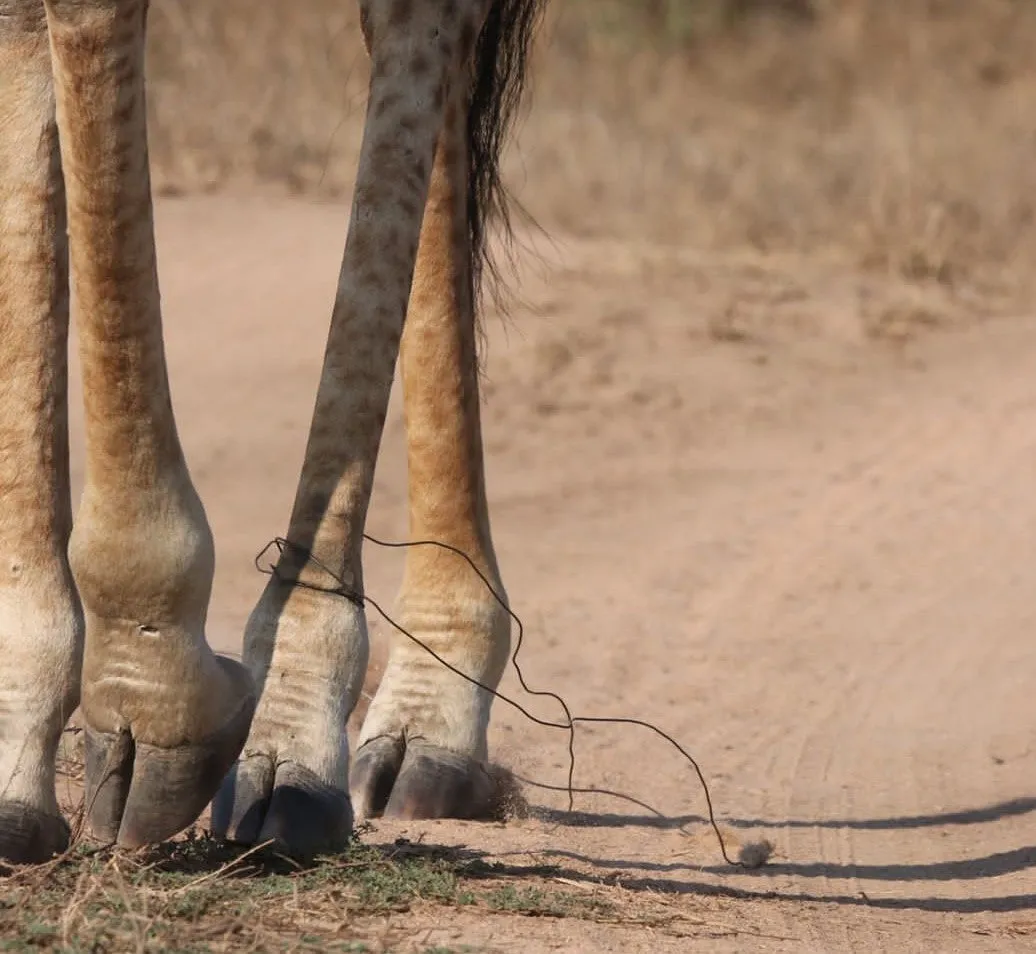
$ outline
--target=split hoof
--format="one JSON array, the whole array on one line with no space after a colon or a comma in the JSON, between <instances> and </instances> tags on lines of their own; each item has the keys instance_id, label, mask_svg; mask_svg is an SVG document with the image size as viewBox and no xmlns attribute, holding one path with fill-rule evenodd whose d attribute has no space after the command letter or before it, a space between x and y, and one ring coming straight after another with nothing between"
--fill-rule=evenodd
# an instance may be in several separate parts
<instances>
[{"instance_id":1,"label":"split hoof","mask_svg":"<svg viewBox=\"0 0 1036 954\"><path fill-rule=\"evenodd\" d=\"M246 844L261 844L272 840L274 849L299 860L310 860L317 855L341 851L348 845L353 829L353 813L348 794L324 782L314 773L297 762L285 761L275 765L271 756L252 755L241 759L226 778L213 804L212 815L214 833L230 841Z\"/></svg>"},{"instance_id":2,"label":"split hoof","mask_svg":"<svg viewBox=\"0 0 1036 954\"><path fill-rule=\"evenodd\" d=\"M89 831L98 840L128 848L161 842L192 824L210 801L245 743L254 710L254 697L245 693L241 705L223 726L202 740L172 748L163 748L135 740L129 730L117 733L97 732L87 724L84 729L86 782L85 791L86 818ZM220 664L232 672L239 664L220 658Z\"/></svg>"},{"instance_id":3,"label":"split hoof","mask_svg":"<svg viewBox=\"0 0 1036 954\"><path fill-rule=\"evenodd\" d=\"M473 758L418 740L405 744L402 740L380 737L368 741L358 751L351 774L353 802L359 818L382 817L409 820L445 818L487 820L498 820L503 814L500 779L485 764Z\"/></svg>"},{"instance_id":4,"label":"split hoof","mask_svg":"<svg viewBox=\"0 0 1036 954\"><path fill-rule=\"evenodd\" d=\"M22 802L12 801L0 801L0 861L16 864L34 864L43 862L67 849L70 839L69 826L61 816L48 813Z\"/></svg>"}]
</instances>

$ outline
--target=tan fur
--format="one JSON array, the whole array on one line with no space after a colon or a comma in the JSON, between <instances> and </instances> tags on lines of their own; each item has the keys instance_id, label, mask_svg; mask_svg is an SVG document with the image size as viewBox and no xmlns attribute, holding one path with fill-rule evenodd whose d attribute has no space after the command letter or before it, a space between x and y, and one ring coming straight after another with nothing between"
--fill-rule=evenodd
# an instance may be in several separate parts
<instances>
[{"instance_id":1,"label":"tan fur","mask_svg":"<svg viewBox=\"0 0 1036 954\"><path fill-rule=\"evenodd\" d=\"M437 540L464 551L504 598L492 543L484 478L474 326L470 296L464 210L466 171L464 144L465 93L457 88L451 96L434 165L401 353L407 438L411 540ZM400 623L446 660L485 684L495 686L501 677L509 647L509 617L468 564L460 556L432 546L408 549L398 615ZM406 637L396 633L387 669L361 731L360 744L380 735L393 735L420 724L423 739L485 759L490 696L450 672Z\"/></svg>"},{"instance_id":2,"label":"tan fur","mask_svg":"<svg viewBox=\"0 0 1036 954\"><path fill-rule=\"evenodd\" d=\"M333 584L306 552L362 593L361 541L374 470L401 335L409 457L411 534L462 547L503 595L490 532L483 471L466 214L466 71L486 0L361 0L362 23L372 62L370 98L349 229L307 448L287 534L292 544L250 618L244 645L249 678L216 660L203 636L213 569L212 537L178 440L165 366L146 142L143 67L146 1L134 0L0 0L0 213L0 522L5 550L0 559L0 802L15 797L53 814L53 761L58 729L76 700L81 652L83 718L100 739L132 738L138 751L189 751L215 737L257 693L258 704L241 760L296 765L320 784L345 792L349 781L345 729L368 664L363 611L347 600L291 583ZM499 680L509 644L508 617L463 560L439 550L409 551L400 602L403 622L451 662L492 687ZM400 639L359 740L417 738L463 757L484 759L490 699ZM65 344L68 325L60 168L66 181L71 274L80 331L87 455L85 488L69 544Z\"/></svg>"},{"instance_id":3,"label":"tan fur","mask_svg":"<svg viewBox=\"0 0 1036 954\"><path fill-rule=\"evenodd\" d=\"M67 426L67 339L68 317L64 200L58 155L49 54L42 7L0 0L0 179L0 218L4 231L0 249L0 595L0 799L26 803L55 816L54 763L60 730L78 702L82 622L65 554L72 521L69 493Z\"/></svg>"},{"instance_id":4,"label":"tan fur","mask_svg":"<svg viewBox=\"0 0 1036 954\"><path fill-rule=\"evenodd\" d=\"M203 630L214 564L213 545L203 509L187 472L174 421L164 357L145 132L143 69L144 3L140 0L101 4L48 0L47 6L63 167L66 181L72 288L76 296L85 407L86 480L70 543L69 559L87 619L82 700L84 720L95 729L111 732L129 727L137 738L167 749L204 737L221 724L239 704L205 642Z\"/></svg>"}]
</instances>

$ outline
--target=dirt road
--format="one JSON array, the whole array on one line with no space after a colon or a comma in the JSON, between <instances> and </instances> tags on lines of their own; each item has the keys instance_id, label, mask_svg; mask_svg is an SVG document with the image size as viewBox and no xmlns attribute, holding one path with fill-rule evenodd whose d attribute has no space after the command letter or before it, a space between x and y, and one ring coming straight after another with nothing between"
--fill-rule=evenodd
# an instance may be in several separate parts
<instances>
[{"instance_id":1,"label":"dirt road","mask_svg":"<svg viewBox=\"0 0 1036 954\"><path fill-rule=\"evenodd\" d=\"M684 250L554 238L523 271L525 301L509 324L488 320L486 443L495 536L512 604L527 624L524 670L532 685L561 692L579 714L636 716L662 725L700 758L724 829L739 839L771 837L777 850L770 864L751 874L725 868L701 816L705 805L693 772L663 742L633 728L594 727L578 733L577 784L625 791L688 826L690 836L622 801L580 795L575 816L557 815L565 796L528 788L535 815L500 826L456 824L378 825L378 834L469 846L530 876L545 863L588 891L604 876L631 905L648 895L683 917L681 931L502 915L430 921L419 910L403 916L429 944L471 944L502 951L1024 951L1036 942L1036 323L1023 318L978 323L956 302L957 327L930 332L931 315L952 311L940 289L918 291L813 261L705 259ZM253 555L285 526L305 440L348 209L293 201L222 198L167 201L159 206L160 260L174 396L184 444L217 537L219 567L210 624L213 643L232 651L263 580L252 568ZM561 785L566 771L565 740L497 705L492 733L496 756L524 777ZM388 423L369 529L394 540L405 536L405 461L397 406ZM401 567L399 555L368 550L368 590L390 605ZM557 716L548 702L524 700L541 715Z\"/></svg>"}]
</instances>

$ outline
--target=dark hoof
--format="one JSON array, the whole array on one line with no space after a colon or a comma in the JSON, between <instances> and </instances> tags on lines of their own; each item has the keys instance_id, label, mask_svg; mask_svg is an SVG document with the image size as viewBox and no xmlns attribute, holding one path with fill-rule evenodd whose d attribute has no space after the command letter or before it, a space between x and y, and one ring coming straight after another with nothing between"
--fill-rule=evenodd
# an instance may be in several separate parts
<instances>
[{"instance_id":1,"label":"dark hoof","mask_svg":"<svg viewBox=\"0 0 1036 954\"><path fill-rule=\"evenodd\" d=\"M253 755L239 761L226 778L212 806L213 833L230 841L252 845L272 841L276 850L300 860L309 860L317 855L341 851L347 846L352 833L353 815L348 794L325 783L308 769L295 762L285 761L274 767L273 760L267 756Z\"/></svg>"},{"instance_id":2,"label":"dark hoof","mask_svg":"<svg viewBox=\"0 0 1036 954\"><path fill-rule=\"evenodd\" d=\"M70 835L69 826L61 816L47 813L21 802L0 801L0 861L16 864L33 864L42 862L65 850L69 844Z\"/></svg>"},{"instance_id":3,"label":"dark hoof","mask_svg":"<svg viewBox=\"0 0 1036 954\"><path fill-rule=\"evenodd\" d=\"M358 750L352 771L352 793L358 816L363 818L379 816L408 820L440 818L473 819L500 819L503 815L501 781L497 773L475 759L420 741L412 741L404 747L403 742L381 737L369 741Z\"/></svg>"},{"instance_id":4,"label":"dark hoof","mask_svg":"<svg viewBox=\"0 0 1036 954\"><path fill-rule=\"evenodd\" d=\"M135 741L128 731L116 734L97 732L86 726L84 730L86 820L91 834L101 841L129 848L160 842L176 834L194 822L212 798L242 748L247 737L254 708L253 700L248 699L223 728L202 742L171 749L165 749Z\"/></svg>"}]
</instances>

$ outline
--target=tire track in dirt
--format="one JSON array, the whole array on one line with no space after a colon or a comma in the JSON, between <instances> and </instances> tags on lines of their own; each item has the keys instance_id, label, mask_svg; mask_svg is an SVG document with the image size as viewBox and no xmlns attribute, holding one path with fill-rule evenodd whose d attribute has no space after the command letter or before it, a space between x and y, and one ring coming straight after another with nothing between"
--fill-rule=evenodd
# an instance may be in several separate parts
<instances>
[{"instance_id":1,"label":"tire track in dirt","mask_svg":"<svg viewBox=\"0 0 1036 954\"><path fill-rule=\"evenodd\" d=\"M742 632L749 641L762 638L779 643L798 661L805 661L822 635L830 601L838 598L839 582L829 569L833 539L855 538L874 520L887 521L887 499L871 489L888 473L909 473L924 462L931 447L943 443L955 428L944 416L921 422L913 418L882 434L875 446L853 448L859 457L819 481L834 486L825 493L819 486L808 509L779 530L752 565L713 602L711 631ZM826 783L831 774L830 740L843 736L839 715L847 697L859 691L861 678L848 661L840 660L841 668L834 686L797 684L791 694L808 703L762 721L762 728L735 743L742 767L765 765L762 775L773 791L787 793L759 807L774 818L805 819L844 815L846 807L815 796L816 782ZM831 841L823 827L782 830L781 856L793 865L830 862L844 867L853 865L851 845ZM882 950L875 933L855 923L851 929L837 920L827 929L823 918L808 921L812 949L833 950ZM751 712L751 688L740 702L727 701L727 707ZM814 886L789 882L789 893L819 894ZM804 927L796 915L784 924L788 931ZM803 633L817 635L803 644ZM824 894L835 893L830 884Z\"/></svg>"},{"instance_id":2,"label":"tire track in dirt","mask_svg":"<svg viewBox=\"0 0 1036 954\"><path fill-rule=\"evenodd\" d=\"M934 565L912 568L934 515L951 524L955 514L976 512L975 501L994 500L1005 486L1019 487L1019 475L1032 474L1036 456L1032 383L1021 375L1007 379L986 377L976 405L955 400L940 381L929 397L910 404L899 427L881 433L875 447L855 448L854 475L820 497L808 513L788 527L797 543L776 562L771 548L713 601L713 631L736 630L794 643L812 632L808 645L832 656L826 670L843 669L817 706L797 708L800 718L772 719L773 730L755 734L738 759L743 768L762 758L772 785L788 794L770 800L769 811L789 819L853 818L859 801L853 790L869 788L857 768L886 761L889 728L899 721L908 735L924 712L939 709L947 694L963 699L969 685L994 685L1003 668L982 644L941 630L931 622L947 592L971 592L995 604L1017 593L1003 593L1002 575L988 563L968 568L969 546L935 553ZM860 859L859 838L851 826L805 826L784 831L782 849L791 870L812 869L821 876L790 890L854 898L876 887L855 874L860 867L877 871ZM905 800L922 813L934 797L953 804L996 802L996 790L987 784L956 792L941 763L927 758L913 746L899 758L915 769L897 777L891 793L879 790L878 802L903 812ZM894 585L887 567L877 574L878 592L863 600L884 608L871 624L886 630L872 641L824 639L827 615L868 614L850 581L866 547L887 553L878 558L905 563L896 570L929 586L917 595ZM842 925L829 930L822 919L809 923L814 948L828 950L884 950L879 933L858 926L848 935ZM970 896L966 885L934 875L885 892L891 901L922 886L934 894L930 907ZM1013 543L1016 551L1036 556L1036 531L1031 506ZM983 520L958 520L975 550L983 547ZM942 856L965 846L941 829ZM832 793L832 780L840 778L855 782ZM876 804L870 790L863 799L872 815ZM912 862L907 856L897 860L905 875ZM1013 416L1012 428L993 426ZM806 594L796 608L789 595ZM982 725L996 723L990 713ZM902 636L897 645L888 632Z\"/></svg>"},{"instance_id":3,"label":"tire track in dirt","mask_svg":"<svg viewBox=\"0 0 1036 954\"><path fill-rule=\"evenodd\" d=\"M701 754L722 815L771 821L784 862L763 875L702 874L720 889L800 899L795 909L777 907L761 919L789 937L809 936L804 946L818 950L898 950L932 937L960 938L937 909L953 906L979 883L996 896L999 882L956 878L968 856L1011 854L1022 829L997 821L989 832L932 821L883 834L882 819L985 806L1024 794L1032 773L955 785L943 735L958 730L964 747L973 750L998 719L992 710L982 723L958 726L946 701L974 673L1002 683L1005 665L956 635L946 646L936 620L949 593L967 590L988 603L1013 595L1014 613L1024 611L1024 595L1000 593L995 573L971 570L968 559L996 529L997 514L982 506L1006 480L1026 512L1018 474L1032 471L1025 421L1032 421L1033 391L1020 356L1036 350L1030 331L1005 344L983 331L921 353L913 370L866 372L849 391L839 385L801 400L816 384L794 366L787 371L803 379L777 391L773 413L742 417L729 450L701 450L711 437L726 449L732 435L713 425L695 436L699 449L667 473L667 461L646 430L629 443L628 457L638 459L639 496L629 481L583 480L580 492L596 498L569 508L571 471L535 477L516 512L530 541L537 539L535 498L551 517L547 538L588 537L605 529L619 538L641 541L628 590L663 615L680 613L680 599L642 582L669 579L674 590L690 577L702 551L701 531L746 536L689 597L684 647L667 635L654 648L600 616L587 618L585 628L620 639L592 662L584 683L600 681L609 655L619 662L615 674L640 672L653 657L661 672L692 658L685 712L651 703L651 715ZM732 471L766 462L764 447L781 463L744 498L746 530L726 496L693 476L709 461L724 462ZM669 804L698 803L675 759L639 779ZM617 766L631 751L585 735L579 749L587 767ZM615 570L584 547L581 591L606 590ZM670 878L690 865L653 863L638 850L642 870ZM703 422L676 413L653 420L689 434ZM679 524L700 491L700 508L715 508L715 519ZM1026 870L1008 871L1004 897L1023 895ZM950 515L962 513L971 549L952 540ZM617 329L608 347L637 360ZM1015 693L1002 709L1024 719L1026 708ZM1002 552L1026 553L1036 528ZM1007 433L997 434L992 425L1013 415L1019 419ZM541 611L548 619L562 607L537 596ZM645 312L633 331L649 334L653 316ZM670 841L661 840L650 854L664 859ZM628 784L631 772L611 767L610 774ZM676 857L714 853L712 843ZM595 706L615 708L612 698L598 695ZM636 695L621 699L627 712L640 701ZM814 453L797 427L817 438ZM550 589L539 572L532 591ZM736 406L724 418L738 423Z\"/></svg>"}]
</instances>

